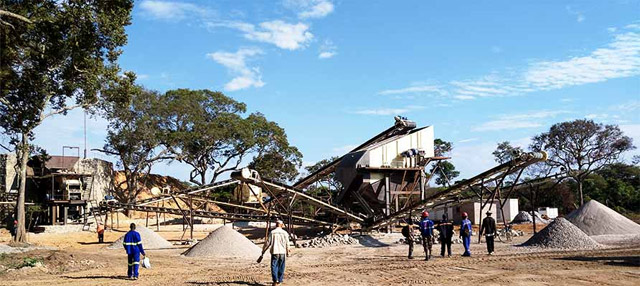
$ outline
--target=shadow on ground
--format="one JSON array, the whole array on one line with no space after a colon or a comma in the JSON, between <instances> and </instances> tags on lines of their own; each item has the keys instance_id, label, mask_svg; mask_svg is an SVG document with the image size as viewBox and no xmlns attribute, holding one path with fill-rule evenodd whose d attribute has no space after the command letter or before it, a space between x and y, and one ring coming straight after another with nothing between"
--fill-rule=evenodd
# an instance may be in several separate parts
<instances>
[{"instance_id":1,"label":"shadow on ground","mask_svg":"<svg viewBox=\"0 0 640 286\"><path fill-rule=\"evenodd\" d=\"M89 276L62 276L65 278L77 280L84 279L104 279L123 280L127 280L128 278L127 276L123 275L91 275Z\"/></svg>"},{"instance_id":2,"label":"shadow on ground","mask_svg":"<svg viewBox=\"0 0 640 286\"><path fill-rule=\"evenodd\" d=\"M378 240L368 235L364 235L357 237L357 238L360 244L366 247L385 247L389 246L389 245Z\"/></svg>"},{"instance_id":3,"label":"shadow on ground","mask_svg":"<svg viewBox=\"0 0 640 286\"><path fill-rule=\"evenodd\" d=\"M555 258L559 260L581 261L598 262L606 264L604 265L621 266L629 266L636 267L640 266L640 256L598 256L594 257L576 256L568 257Z\"/></svg>"}]
</instances>

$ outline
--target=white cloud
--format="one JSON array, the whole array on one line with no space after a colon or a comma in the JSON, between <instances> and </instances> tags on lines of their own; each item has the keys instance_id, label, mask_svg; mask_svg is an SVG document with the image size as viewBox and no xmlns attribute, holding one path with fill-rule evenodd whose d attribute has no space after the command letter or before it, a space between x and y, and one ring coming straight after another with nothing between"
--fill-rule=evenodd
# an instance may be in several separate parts
<instances>
[{"instance_id":1,"label":"white cloud","mask_svg":"<svg viewBox=\"0 0 640 286\"><path fill-rule=\"evenodd\" d=\"M587 119L598 119L600 120L609 118L609 114L603 113L593 113L585 115L586 120Z\"/></svg>"},{"instance_id":2,"label":"white cloud","mask_svg":"<svg viewBox=\"0 0 640 286\"><path fill-rule=\"evenodd\" d=\"M334 57L337 53L337 48L333 43L332 41L327 39L323 43L320 47L319 50L320 52L318 56L319 59L326 59Z\"/></svg>"},{"instance_id":3,"label":"white cloud","mask_svg":"<svg viewBox=\"0 0 640 286\"><path fill-rule=\"evenodd\" d=\"M334 11L334 6L332 2L328 0L285 0L284 5L298 12L298 17L302 19L317 18L322 18L326 16Z\"/></svg>"},{"instance_id":4,"label":"white cloud","mask_svg":"<svg viewBox=\"0 0 640 286\"><path fill-rule=\"evenodd\" d=\"M273 21L263 22L257 27L253 24L241 22L228 22L218 23L210 22L206 24L209 28L222 27L236 29L244 33L244 38L254 41L273 44L280 48L290 50L296 50L305 48L310 43L314 36L309 30L309 26L303 23L291 24L278 19Z\"/></svg>"},{"instance_id":5,"label":"white cloud","mask_svg":"<svg viewBox=\"0 0 640 286\"><path fill-rule=\"evenodd\" d=\"M571 8L573 7L570 6L566 6L566 9L569 14L572 15L576 17L576 21L579 23L583 22L586 19L584 15L581 11L577 11Z\"/></svg>"},{"instance_id":6,"label":"white cloud","mask_svg":"<svg viewBox=\"0 0 640 286\"><path fill-rule=\"evenodd\" d=\"M147 0L140 4L143 14L159 20L172 20L176 21L186 18L191 14L194 14L202 16L209 12L206 8L200 7L193 4L189 3L166 1L153 1Z\"/></svg>"},{"instance_id":7,"label":"white cloud","mask_svg":"<svg viewBox=\"0 0 640 286\"><path fill-rule=\"evenodd\" d=\"M326 59L331 58L337 54L336 52L321 52L318 56L319 59Z\"/></svg>"},{"instance_id":8,"label":"white cloud","mask_svg":"<svg viewBox=\"0 0 640 286\"><path fill-rule=\"evenodd\" d=\"M489 131L508 130L528 128L534 128L543 126L542 121L543 119L556 117L557 115L569 113L568 111L558 110L554 111L537 111L528 113L518 114L501 115L495 120L491 120L471 129L474 131Z\"/></svg>"},{"instance_id":9,"label":"white cloud","mask_svg":"<svg viewBox=\"0 0 640 286\"><path fill-rule=\"evenodd\" d=\"M410 109L406 108L382 108L378 109L367 109L356 111L353 113L364 115L397 115L404 114L410 111Z\"/></svg>"},{"instance_id":10,"label":"white cloud","mask_svg":"<svg viewBox=\"0 0 640 286\"><path fill-rule=\"evenodd\" d=\"M617 111L627 112L631 112L640 109L640 100L631 100L627 102L626 103L613 106L613 107L610 108Z\"/></svg>"},{"instance_id":11,"label":"white cloud","mask_svg":"<svg viewBox=\"0 0 640 286\"><path fill-rule=\"evenodd\" d=\"M147 74L136 74L136 78L139 80L145 80L149 78L149 75Z\"/></svg>"},{"instance_id":12,"label":"white cloud","mask_svg":"<svg viewBox=\"0 0 640 286\"><path fill-rule=\"evenodd\" d=\"M640 24L630 24L616 31L611 42L585 55L577 56L562 60L538 60L533 62L521 70L509 69L502 73L494 72L476 79L471 79L451 81L448 85L440 87L443 95L458 96L491 97L512 96L521 95L533 92L552 90L581 85L606 81L611 79L638 76L640 72ZM383 91L379 94L395 94L415 92L418 87L411 86L406 88Z\"/></svg>"},{"instance_id":13,"label":"white cloud","mask_svg":"<svg viewBox=\"0 0 640 286\"><path fill-rule=\"evenodd\" d=\"M454 96L455 99L462 100L472 100L476 98L474 96L466 95L458 95Z\"/></svg>"},{"instance_id":14,"label":"white cloud","mask_svg":"<svg viewBox=\"0 0 640 286\"><path fill-rule=\"evenodd\" d=\"M478 138L467 138L469 139L464 139L457 142L459 143L464 143L473 142L478 140Z\"/></svg>"},{"instance_id":15,"label":"white cloud","mask_svg":"<svg viewBox=\"0 0 640 286\"><path fill-rule=\"evenodd\" d=\"M445 91L441 89L441 87L433 85L420 85L418 86L414 86L398 89L392 89L380 91L378 94L383 95L395 95L399 94L418 93L436 93L441 95L445 93Z\"/></svg>"},{"instance_id":16,"label":"white cloud","mask_svg":"<svg viewBox=\"0 0 640 286\"><path fill-rule=\"evenodd\" d=\"M246 61L254 57L263 54L263 51L257 48L243 48L234 53L220 51L207 54L207 57L224 66L236 77L226 84L224 88L228 91L234 91L252 87L258 88L265 85L261 78L261 73L258 67L248 67Z\"/></svg>"},{"instance_id":17,"label":"white cloud","mask_svg":"<svg viewBox=\"0 0 640 286\"><path fill-rule=\"evenodd\" d=\"M501 47L497 46L492 46L491 49L492 52L497 54L502 52L504 50Z\"/></svg>"}]
</instances>

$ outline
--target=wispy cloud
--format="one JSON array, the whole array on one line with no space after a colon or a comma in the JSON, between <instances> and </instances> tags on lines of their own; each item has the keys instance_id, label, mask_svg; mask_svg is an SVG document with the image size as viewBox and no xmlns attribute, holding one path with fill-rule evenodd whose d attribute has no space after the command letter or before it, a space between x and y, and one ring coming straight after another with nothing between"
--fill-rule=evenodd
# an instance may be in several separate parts
<instances>
[{"instance_id":1,"label":"wispy cloud","mask_svg":"<svg viewBox=\"0 0 640 286\"><path fill-rule=\"evenodd\" d=\"M189 3L168 1L152 1L148 0L141 2L140 7L143 15L159 20L178 21L190 17L190 15L203 16L213 13L210 9Z\"/></svg>"},{"instance_id":2,"label":"wispy cloud","mask_svg":"<svg viewBox=\"0 0 640 286\"><path fill-rule=\"evenodd\" d=\"M298 17L302 19L317 18L322 18L328 15L334 11L334 6L332 2L328 0L285 0L284 5L298 12Z\"/></svg>"},{"instance_id":3,"label":"wispy cloud","mask_svg":"<svg viewBox=\"0 0 640 286\"><path fill-rule=\"evenodd\" d=\"M400 115L408 113L413 111L420 110L425 108L424 106L414 105L410 105L402 108L382 108L364 109L358 110L352 113L363 115L380 115L384 116L393 115Z\"/></svg>"},{"instance_id":4,"label":"wispy cloud","mask_svg":"<svg viewBox=\"0 0 640 286\"><path fill-rule=\"evenodd\" d=\"M328 39L324 41L319 50L320 52L318 56L319 59L326 59L334 57L337 53L337 48L333 43L332 41Z\"/></svg>"},{"instance_id":5,"label":"wispy cloud","mask_svg":"<svg viewBox=\"0 0 640 286\"><path fill-rule=\"evenodd\" d=\"M537 111L526 113L501 115L495 120L491 120L471 129L474 131L489 131L508 130L539 127L543 125L544 119L556 117L561 114L566 114L571 112L562 110L550 111Z\"/></svg>"},{"instance_id":6,"label":"wispy cloud","mask_svg":"<svg viewBox=\"0 0 640 286\"><path fill-rule=\"evenodd\" d=\"M469 139L464 139L457 142L459 143L465 143L477 141L480 138L467 138Z\"/></svg>"},{"instance_id":7,"label":"wispy cloud","mask_svg":"<svg viewBox=\"0 0 640 286\"><path fill-rule=\"evenodd\" d=\"M433 85L415 85L417 86L412 86L404 88L396 89L392 89L384 90L377 93L383 95L388 95L411 94L433 94L433 93L442 95L442 94L446 93L441 87Z\"/></svg>"},{"instance_id":8,"label":"wispy cloud","mask_svg":"<svg viewBox=\"0 0 640 286\"><path fill-rule=\"evenodd\" d=\"M344 145L346 146L341 146L332 148L332 152L338 154L344 154L356 148L359 145Z\"/></svg>"},{"instance_id":9,"label":"wispy cloud","mask_svg":"<svg viewBox=\"0 0 640 286\"><path fill-rule=\"evenodd\" d=\"M566 9L569 14L576 17L576 21L579 23L583 22L586 19L583 13L583 12L575 10L570 6L566 6Z\"/></svg>"},{"instance_id":10,"label":"wispy cloud","mask_svg":"<svg viewBox=\"0 0 640 286\"><path fill-rule=\"evenodd\" d=\"M602 82L612 79L630 77L640 75L640 24L632 24L616 30L612 35L613 39L607 44L585 55L577 56L562 60L539 60L533 61L523 69L509 69L505 72L496 72L474 79L455 80L438 87L443 95L447 95L455 99L464 96L468 99L472 97L497 97L523 95L528 93L558 89L592 83ZM434 84L424 88L413 86L405 88L382 91L378 94L403 94L428 91L435 88Z\"/></svg>"},{"instance_id":11,"label":"wispy cloud","mask_svg":"<svg viewBox=\"0 0 640 286\"><path fill-rule=\"evenodd\" d=\"M627 112L631 112L636 110L640 110L640 100L631 100L627 102L622 104L612 106L610 109L617 111Z\"/></svg>"},{"instance_id":12,"label":"wispy cloud","mask_svg":"<svg viewBox=\"0 0 640 286\"><path fill-rule=\"evenodd\" d=\"M261 78L261 73L258 67L248 67L246 61L258 55L264 54L262 50L257 48L243 48L233 53L220 51L207 54L207 56L216 62L228 68L231 74L236 76L229 82L225 84L225 90L230 91L234 91L252 87L258 88L265 85Z\"/></svg>"},{"instance_id":13,"label":"wispy cloud","mask_svg":"<svg viewBox=\"0 0 640 286\"><path fill-rule=\"evenodd\" d=\"M285 22L281 20L261 22L258 26L249 23L241 22L210 22L206 24L209 28L224 27L236 29L242 32L244 37L249 40L273 44L280 48L288 50L296 50L305 48L310 43L314 36L309 30L309 25L302 23L298 23L294 24Z\"/></svg>"}]
</instances>

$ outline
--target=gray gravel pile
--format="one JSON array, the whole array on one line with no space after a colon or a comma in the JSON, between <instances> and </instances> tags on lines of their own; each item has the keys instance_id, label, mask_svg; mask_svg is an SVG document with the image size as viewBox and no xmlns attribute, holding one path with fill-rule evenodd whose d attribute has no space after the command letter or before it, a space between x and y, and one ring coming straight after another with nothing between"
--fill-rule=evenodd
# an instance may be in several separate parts
<instances>
[{"instance_id":1,"label":"gray gravel pile","mask_svg":"<svg viewBox=\"0 0 640 286\"><path fill-rule=\"evenodd\" d=\"M526 223L531 223L533 222L533 218L530 212L520 211L514 218L511 223L519 224ZM540 223L547 224L551 221L542 218L540 214L538 212L534 212L536 215L536 223Z\"/></svg>"},{"instance_id":2,"label":"gray gravel pile","mask_svg":"<svg viewBox=\"0 0 640 286\"><path fill-rule=\"evenodd\" d=\"M591 200L583 205L578 209L566 216L567 219L587 234L590 235L625 235L640 234L640 225L595 200Z\"/></svg>"},{"instance_id":3,"label":"gray gravel pile","mask_svg":"<svg viewBox=\"0 0 640 286\"><path fill-rule=\"evenodd\" d=\"M252 259L257 259L262 253L261 248L256 245L250 240L235 230L230 225L225 225L213 231L205 238L182 254L188 257L216 257L229 258Z\"/></svg>"},{"instance_id":4,"label":"gray gravel pile","mask_svg":"<svg viewBox=\"0 0 640 286\"><path fill-rule=\"evenodd\" d=\"M168 241L162 237L152 230L147 228L143 226L137 226L136 230L140 235L142 243L144 249L160 249L169 248L173 247L172 243ZM123 249L123 243L125 235L124 235L107 247L109 249Z\"/></svg>"},{"instance_id":5,"label":"gray gravel pile","mask_svg":"<svg viewBox=\"0 0 640 286\"><path fill-rule=\"evenodd\" d=\"M592 249L600 247L602 246L566 219L562 218L557 218L551 223L524 243L521 246L530 246L547 248L568 249Z\"/></svg>"},{"instance_id":6,"label":"gray gravel pile","mask_svg":"<svg viewBox=\"0 0 640 286\"><path fill-rule=\"evenodd\" d=\"M333 234L327 235L315 238L307 242L300 244L301 247L306 248L320 248L334 246L345 245L358 244L360 241L346 234L345 235Z\"/></svg>"}]
</instances>

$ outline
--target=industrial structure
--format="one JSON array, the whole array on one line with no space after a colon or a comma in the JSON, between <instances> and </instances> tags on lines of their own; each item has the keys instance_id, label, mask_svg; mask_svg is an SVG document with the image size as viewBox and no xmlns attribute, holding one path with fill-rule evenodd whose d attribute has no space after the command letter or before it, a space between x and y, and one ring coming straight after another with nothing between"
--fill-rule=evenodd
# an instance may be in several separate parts
<instances>
[{"instance_id":1,"label":"industrial structure","mask_svg":"<svg viewBox=\"0 0 640 286\"><path fill-rule=\"evenodd\" d=\"M504 186L506 176L514 173L519 177L527 166L546 159L546 153L520 153L511 161L502 164L473 177L442 188L429 188L429 182L440 169L440 162L450 158L434 156L434 130L432 126L418 128L415 122L396 116L394 125L360 145L348 153L295 183L291 186L261 177L258 171L245 168L233 172L229 180L168 193L164 192L151 198L129 203L110 201L101 203L101 215L123 210L130 210L181 215L187 226L193 231L194 217L215 218L231 221L271 221L276 217L284 219L288 225L310 225L333 226L357 223L363 231L385 228L406 217L426 209L450 204L471 198L464 194L473 193L482 210L491 202L499 206L498 211L504 210L513 188ZM312 195L304 190L332 173L342 186L335 199L328 201ZM220 188L227 188L234 187L233 200L226 202L215 200L209 195ZM295 205L312 205L318 210L311 215L296 211ZM196 206L195 201L201 206L209 203L219 205L225 212L208 211ZM162 201L174 201L177 208L159 206ZM506 216L502 212L499 216L506 224Z\"/></svg>"}]
</instances>

